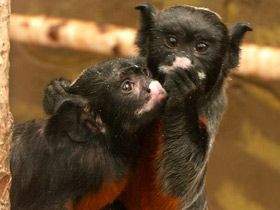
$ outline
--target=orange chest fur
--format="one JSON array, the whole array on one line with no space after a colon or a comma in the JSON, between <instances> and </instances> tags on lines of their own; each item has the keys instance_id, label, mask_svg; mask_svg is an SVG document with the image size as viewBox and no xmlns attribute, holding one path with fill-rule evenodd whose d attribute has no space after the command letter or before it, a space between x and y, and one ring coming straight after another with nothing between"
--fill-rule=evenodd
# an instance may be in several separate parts
<instances>
[{"instance_id":1,"label":"orange chest fur","mask_svg":"<svg viewBox=\"0 0 280 210\"><path fill-rule=\"evenodd\" d=\"M103 183L100 189L97 193L92 193L82 199L73 209L78 210L99 210L103 207L112 202L124 189L127 184L128 181L127 176L124 179L119 182L115 182Z\"/></svg>"},{"instance_id":2,"label":"orange chest fur","mask_svg":"<svg viewBox=\"0 0 280 210\"><path fill-rule=\"evenodd\" d=\"M179 205L179 201L174 197L166 194L161 190L161 186L157 179L157 173L158 161L162 153L163 147L163 135L161 123L156 123L155 125L150 127L150 130L146 131L142 139L142 147L141 156L138 162L135 173L133 175L129 180L129 183L120 197L121 202L125 205L128 210L177 210Z\"/></svg>"},{"instance_id":3,"label":"orange chest fur","mask_svg":"<svg viewBox=\"0 0 280 210\"><path fill-rule=\"evenodd\" d=\"M157 179L157 165L163 149L163 135L162 128L160 123L156 123L147 130L141 139L142 147L141 155L138 161L135 172L130 176L118 183L104 183L98 193L92 193L82 199L74 209L77 210L99 210L107 204L111 203L115 199L121 194L119 198L128 210L177 210L180 202L174 197L167 195L163 193Z\"/></svg>"},{"instance_id":4,"label":"orange chest fur","mask_svg":"<svg viewBox=\"0 0 280 210\"><path fill-rule=\"evenodd\" d=\"M75 210L96 210L110 203L121 194L119 198L128 210L178 210L180 204L180 200L174 196L168 195L163 192L157 176L158 162L159 161L163 151L164 135L161 122L157 122L148 129L145 132L141 139L141 154L137 164L135 172L131 176L127 176L122 182L113 184L104 184L98 194L92 194L83 199ZM200 116L198 120L202 126L207 126L206 120Z\"/></svg>"}]
</instances>

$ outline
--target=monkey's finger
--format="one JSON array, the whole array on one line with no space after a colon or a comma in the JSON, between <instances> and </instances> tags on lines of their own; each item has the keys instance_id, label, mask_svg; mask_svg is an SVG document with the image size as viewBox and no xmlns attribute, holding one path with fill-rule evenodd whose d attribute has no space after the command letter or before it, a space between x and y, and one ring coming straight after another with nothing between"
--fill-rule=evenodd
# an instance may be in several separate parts
<instances>
[{"instance_id":1,"label":"monkey's finger","mask_svg":"<svg viewBox=\"0 0 280 210\"><path fill-rule=\"evenodd\" d=\"M186 71L185 69L178 69L174 74L174 79L176 82L178 86L179 90L181 90L182 94L186 94L190 92L191 91L196 89L196 87L195 83L191 80L189 75Z\"/></svg>"},{"instance_id":2,"label":"monkey's finger","mask_svg":"<svg viewBox=\"0 0 280 210\"><path fill-rule=\"evenodd\" d=\"M181 98L181 99L186 97L187 93L191 92L190 91L190 87L188 85L182 84L186 82L187 84L191 83L186 80L188 79L184 79L184 81L182 82L180 74L176 73L173 74L169 75L168 76L166 79L166 84L165 88L168 92L170 96L174 101L174 97L177 101L177 98Z\"/></svg>"},{"instance_id":3,"label":"monkey's finger","mask_svg":"<svg viewBox=\"0 0 280 210\"><path fill-rule=\"evenodd\" d=\"M191 82L193 85L196 85L192 88L196 88L194 87L196 86L199 86L199 79L198 75L196 71L193 70L195 69L178 69L177 73L181 75L182 82L183 81L185 81L185 85L186 84Z\"/></svg>"}]
</instances>

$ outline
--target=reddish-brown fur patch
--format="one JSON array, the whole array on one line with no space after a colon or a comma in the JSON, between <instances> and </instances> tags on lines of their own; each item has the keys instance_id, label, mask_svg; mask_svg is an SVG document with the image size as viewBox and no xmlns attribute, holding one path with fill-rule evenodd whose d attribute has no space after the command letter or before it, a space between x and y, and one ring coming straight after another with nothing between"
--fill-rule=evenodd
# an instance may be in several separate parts
<instances>
[{"instance_id":1,"label":"reddish-brown fur patch","mask_svg":"<svg viewBox=\"0 0 280 210\"><path fill-rule=\"evenodd\" d=\"M97 193L92 193L83 198L75 207L74 209L77 210L99 210L103 207L115 200L118 195L122 192L126 185L128 181L128 177L127 175L124 179L119 182L115 182L103 183L100 189Z\"/></svg>"},{"instance_id":2,"label":"reddish-brown fur patch","mask_svg":"<svg viewBox=\"0 0 280 210\"><path fill-rule=\"evenodd\" d=\"M115 184L111 185L104 185L97 195L92 194L83 199L75 210L92 210L99 209L114 200L115 197L124 189L119 198L128 210L178 210L180 203L179 199L171 195L165 194L162 190L161 185L158 181L157 173L158 163L161 157L163 149L163 142L164 136L162 128L162 123L159 121L150 126L150 127L143 135L141 139L141 154L135 171L132 176L129 177L128 184L126 179L118 185ZM199 121L203 126L207 127L207 122L203 117L199 116ZM111 196L107 197L109 190Z\"/></svg>"},{"instance_id":3,"label":"reddish-brown fur patch","mask_svg":"<svg viewBox=\"0 0 280 210\"><path fill-rule=\"evenodd\" d=\"M125 205L127 209L132 210L154 210L158 209L163 210L177 210L179 206L179 200L171 195L167 195L161 190L161 186L157 179L157 172L158 162L162 154L163 148L163 135L162 126L160 122L156 122L148 131L147 130L141 140L142 145L142 149L140 158L138 162L136 170L133 176L129 179L129 183L120 197L121 202Z\"/></svg>"}]
</instances>

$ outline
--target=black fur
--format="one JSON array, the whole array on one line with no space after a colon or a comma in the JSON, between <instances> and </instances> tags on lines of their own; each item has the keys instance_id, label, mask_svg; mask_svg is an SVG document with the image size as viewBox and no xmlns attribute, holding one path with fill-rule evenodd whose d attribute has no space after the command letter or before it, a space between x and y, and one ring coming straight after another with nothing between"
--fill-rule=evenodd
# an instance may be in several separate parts
<instances>
[{"instance_id":1,"label":"black fur","mask_svg":"<svg viewBox=\"0 0 280 210\"><path fill-rule=\"evenodd\" d=\"M218 128L225 104L225 82L230 68L234 68L238 65L239 57L239 47L245 32L253 30L245 23L238 23L229 31L216 13L204 9L186 6L175 6L159 12L154 9L152 5L146 3L135 8L141 10L141 26L138 32L136 43L141 50L141 55L147 57L148 66L152 72L154 78L162 82L169 94L169 98L167 102L163 116L164 134L164 150L160 162L158 172L163 191L179 198L182 202L180 209L207 209L204 186L205 172L209 153ZM171 67L177 58L188 60L189 64L184 67ZM203 117L208 123L206 128L199 121L199 116ZM201 44L207 47L206 51L200 52L197 47ZM178 41L174 46L169 44L170 36Z\"/></svg>"},{"instance_id":2,"label":"black fur","mask_svg":"<svg viewBox=\"0 0 280 210\"><path fill-rule=\"evenodd\" d=\"M238 23L229 30L217 14L205 9L186 6L174 6L158 12L149 2L136 7L141 13L141 25L137 35L136 43L140 49L140 55L147 57L147 64L152 73L153 77L161 82L169 93L169 98L162 116L164 129L164 150L158 166L158 177L164 193L177 197L181 202L180 209L207 209L207 202L205 190L205 176L207 163L210 151L222 116L226 101L225 91L226 81L230 69L237 67L239 60L239 47L245 33L252 30L246 23ZM178 57L190 62L186 67L172 67ZM170 36L178 41L177 45L172 47L168 43ZM207 50L202 52L196 49L201 44L207 46ZM203 117L207 122L206 126L199 121L199 117Z\"/></svg>"},{"instance_id":3,"label":"black fur","mask_svg":"<svg viewBox=\"0 0 280 210\"><path fill-rule=\"evenodd\" d=\"M161 100L153 102L153 107L140 115L136 112L152 99L149 85L153 80L146 76L145 64L143 59L138 57L134 59L117 59L100 64L85 71L73 85L66 87L67 97L60 98L52 108L53 115L47 120L33 120L15 126L13 137L11 157L11 170L13 179L11 189L11 210L60 210L65 208L67 201L76 200L83 197L88 193L97 193L102 183L109 181L114 182L120 181L132 170L138 155L139 147L138 134L143 128L157 117L161 109ZM123 92L121 88L124 81L132 81L134 85L131 92Z\"/></svg>"}]
</instances>

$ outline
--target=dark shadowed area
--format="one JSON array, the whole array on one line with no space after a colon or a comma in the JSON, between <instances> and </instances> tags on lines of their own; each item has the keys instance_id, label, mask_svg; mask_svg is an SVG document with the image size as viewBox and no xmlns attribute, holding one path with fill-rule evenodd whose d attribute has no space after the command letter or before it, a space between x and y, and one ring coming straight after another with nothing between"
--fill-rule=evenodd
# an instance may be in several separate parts
<instances>
[{"instance_id":1,"label":"dark shadowed area","mask_svg":"<svg viewBox=\"0 0 280 210\"><path fill-rule=\"evenodd\" d=\"M217 210L276 210L280 208L280 100L280 81L263 80L258 78L237 76L232 76L228 86L228 104L210 159L207 177L209 204L210 209ZM35 118L46 117L42 110L41 102L44 89L49 81L55 78L64 77L74 80L86 67L110 58L100 54L63 49L56 49L12 42L10 59L11 63L10 76L10 98L11 110L17 123ZM228 25L232 25L236 21L243 20L251 23L255 32L246 35L246 42L280 47L280 21L279 14L280 2L276 0L267 1L263 0L215 0L211 1L203 0L152 0L157 8L164 8L168 6L183 4L206 7L219 13ZM51 0L47 1L39 0L12 0L12 12L20 14L37 15L43 14L49 16L89 20L137 28L139 20L138 12L133 9L135 5L144 1L136 0L112 0L108 1L100 0Z\"/></svg>"}]
</instances>

